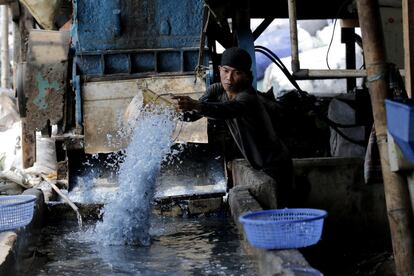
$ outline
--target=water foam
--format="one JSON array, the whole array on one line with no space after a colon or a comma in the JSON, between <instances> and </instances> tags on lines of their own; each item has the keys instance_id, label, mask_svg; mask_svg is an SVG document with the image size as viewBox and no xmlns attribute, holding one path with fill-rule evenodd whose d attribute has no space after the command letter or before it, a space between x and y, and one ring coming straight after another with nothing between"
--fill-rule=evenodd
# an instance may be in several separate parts
<instances>
[{"instance_id":1,"label":"water foam","mask_svg":"<svg viewBox=\"0 0 414 276\"><path fill-rule=\"evenodd\" d=\"M149 219L150 215L150 205L154 194L156 178L160 170L162 160L170 151L172 143L172 135L177 119L176 113L172 110L164 108L145 107L141 110L139 116L134 121L132 132L131 140L126 150L125 160L121 165L118 174L119 189L111 201L107 203L103 209L103 221L96 224L95 231L95 238L103 242L107 245L135 244L146 245L150 245L150 237L149 233L150 223Z\"/></svg>"}]
</instances>

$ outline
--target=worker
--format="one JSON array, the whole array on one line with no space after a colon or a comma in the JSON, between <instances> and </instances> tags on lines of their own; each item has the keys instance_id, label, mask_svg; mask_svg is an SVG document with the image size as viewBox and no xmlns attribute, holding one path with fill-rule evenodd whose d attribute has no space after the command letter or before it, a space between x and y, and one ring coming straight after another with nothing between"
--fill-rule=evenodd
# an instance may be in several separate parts
<instances>
[{"instance_id":1,"label":"worker","mask_svg":"<svg viewBox=\"0 0 414 276\"><path fill-rule=\"evenodd\" d=\"M219 69L221 82L210 85L205 93L198 101L186 96L174 96L177 109L183 113L183 120L193 121L202 117L219 120L224 120L237 146L244 157L254 169L263 171L275 180L277 193L277 207L287 207L291 192L293 176L292 160L286 146L275 133L272 122L258 93L252 86L253 75L250 69L252 64L251 56L243 49L236 47L226 49L223 53Z\"/></svg>"}]
</instances>

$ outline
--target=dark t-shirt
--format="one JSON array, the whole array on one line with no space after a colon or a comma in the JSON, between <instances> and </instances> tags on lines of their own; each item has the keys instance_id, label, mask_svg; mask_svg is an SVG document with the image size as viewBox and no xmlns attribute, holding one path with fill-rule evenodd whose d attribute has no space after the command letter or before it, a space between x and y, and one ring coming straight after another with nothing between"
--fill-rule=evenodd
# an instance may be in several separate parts
<instances>
[{"instance_id":1,"label":"dark t-shirt","mask_svg":"<svg viewBox=\"0 0 414 276\"><path fill-rule=\"evenodd\" d=\"M217 119L224 119L236 143L246 160L250 163L253 168L271 170L286 161L290 160L287 148L277 136L273 128L271 120L263 104L252 87L238 93L234 99L230 100L221 84L216 83L208 87L206 92L200 99L202 106L200 113L191 115L187 113L186 117L192 120L197 119L200 115L208 118Z\"/></svg>"}]
</instances>

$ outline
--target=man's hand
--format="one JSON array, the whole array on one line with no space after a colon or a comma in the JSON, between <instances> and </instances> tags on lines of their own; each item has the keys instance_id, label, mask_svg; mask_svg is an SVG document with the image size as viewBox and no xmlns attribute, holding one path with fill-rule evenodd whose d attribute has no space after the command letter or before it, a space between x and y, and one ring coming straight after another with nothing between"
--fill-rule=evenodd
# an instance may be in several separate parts
<instances>
[{"instance_id":1,"label":"man's hand","mask_svg":"<svg viewBox=\"0 0 414 276\"><path fill-rule=\"evenodd\" d=\"M177 100L176 104L176 108L180 111L182 112L191 111L201 111L201 103L198 101L193 99L188 96L173 96L172 99Z\"/></svg>"}]
</instances>

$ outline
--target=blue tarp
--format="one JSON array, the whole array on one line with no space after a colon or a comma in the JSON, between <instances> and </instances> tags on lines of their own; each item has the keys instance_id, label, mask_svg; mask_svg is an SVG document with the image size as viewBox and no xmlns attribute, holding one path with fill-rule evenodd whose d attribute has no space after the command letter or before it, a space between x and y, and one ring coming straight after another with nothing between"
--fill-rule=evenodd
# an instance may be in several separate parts
<instances>
[{"instance_id":1,"label":"blue tarp","mask_svg":"<svg viewBox=\"0 0 414 276\"><path fill-rule=\"evenodd\" d=\"M261 35L257 40L255 44L258 45L263 46L268 48L280 58L283 58L291 55L290 44L290 40L289 29L280 29L275 32L266 32ZM259 80L264 77L264 73L266 69L272 62L269 58L264 55L260 53L256 53L256 69L257 79Z\"/></svg>"}]
</instances>

